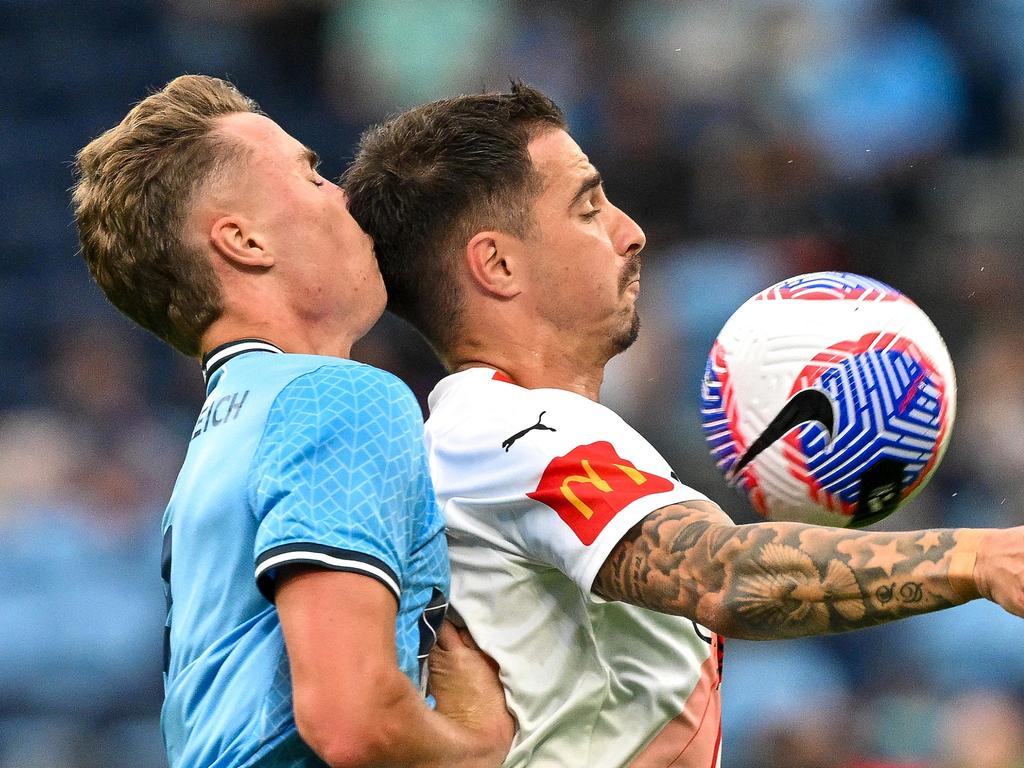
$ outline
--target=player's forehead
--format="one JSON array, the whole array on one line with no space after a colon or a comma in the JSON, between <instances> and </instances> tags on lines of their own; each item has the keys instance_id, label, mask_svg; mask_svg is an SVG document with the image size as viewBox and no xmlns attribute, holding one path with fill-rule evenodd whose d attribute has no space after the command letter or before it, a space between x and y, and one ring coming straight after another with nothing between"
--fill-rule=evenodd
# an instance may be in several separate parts
<instances>
[{"instance_id":1,"label":"player's forehead","mask_svg":"<svg viewBox=\"0 0 1024 768\"><path fill-rule=\"evenodd\" d=\"M553 129L541 133L529 141L528 149L533 165L543 178L545 193L566 185L570 186L580 180L594 175L596 170L587 156L573 138L562 129Z\"/></svg>"},{"instance_id":2,"label":"player's forehead","mask_svg":"<svg viewBox=\"0 0 1024 768\"><path fill-rule=\"evenodd\" d=\"M262 114L239 112L226 115L217 120L217 130L223 135L235 139L252 150L254 156L277 160L282 159L288 160L298 157L305 149L304 145L289 134L274 121Z\"/></svg>"}]
</instances>

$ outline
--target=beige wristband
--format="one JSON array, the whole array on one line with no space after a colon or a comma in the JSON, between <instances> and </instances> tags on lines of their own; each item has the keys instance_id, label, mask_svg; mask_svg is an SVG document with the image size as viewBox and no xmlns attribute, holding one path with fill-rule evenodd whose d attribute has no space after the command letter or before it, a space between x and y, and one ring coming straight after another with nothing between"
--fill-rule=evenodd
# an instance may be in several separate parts
<instances>
[{"instance_id":1,"label":"beige wristband","mask_svg":"<svg viewBox=\"0 0 1024 768\"><path fill-rule=\"evenodd\" d=\"M951 587L956 594L965 600L973 600L981 596L974 574L974 570L978 551L981 541L988 531L984 529L961 529L956 533L957 543L951 551L950 563L947 577Z\"/></svg>"}]
</instances>

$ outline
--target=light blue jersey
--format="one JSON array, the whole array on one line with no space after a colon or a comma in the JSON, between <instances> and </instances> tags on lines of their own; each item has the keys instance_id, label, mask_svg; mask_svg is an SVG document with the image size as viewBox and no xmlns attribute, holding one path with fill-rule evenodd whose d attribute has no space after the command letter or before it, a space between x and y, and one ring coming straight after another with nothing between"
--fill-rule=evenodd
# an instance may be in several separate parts
<instances>
[{"instance_id":1,"label":"light blue jersey","mask_svg":"<svg viewBox=\"0 0 1024 768\"><path fill-rule=\"evenodd\" d=\"M215 349L206 359L207 395L163 521L164 541L163 574L169 586L163 733L171 768L303 768L323 765L298 736L294 720L288 663L278 616L273 604L276 579L283 566L298 564L363 574L384 584L398 600L396 644L400 669L419 685L422 665L444 613L449 583L443 521L434 498L423 447L421 411L408 389L394 376L368 366L339 358L286 354L266 341L240 340Z\"/></svg>"}]
</instances>

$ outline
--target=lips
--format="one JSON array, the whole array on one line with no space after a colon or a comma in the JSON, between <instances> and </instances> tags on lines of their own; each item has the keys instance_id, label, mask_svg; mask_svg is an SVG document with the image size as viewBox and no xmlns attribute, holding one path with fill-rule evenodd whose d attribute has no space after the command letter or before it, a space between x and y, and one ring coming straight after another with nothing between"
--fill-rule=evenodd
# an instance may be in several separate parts
<instances>
[{"instance_id":1,"label":"lips","mask_svg":"<svg viewBox=\"0 0 1024 768\"><path fill-rule=\"evenodd\" d=\"M625 291L628 286L634 283L639 283L641 272L641 261L638 253L633 253L626 261L623 266L625 274L620 281L620 293Z\"/></svg>"},{"instance_id":2,"label":"lips","mask_svg":"<svg viewBox=\"0 0 1024 768\"><path fill-rule=\"evenodd\" d=\"M623 292L632 285L636 284L639 289L640 276L638 272L636 274L622 281L620 292Z\"/></svg>"}]
</instances>

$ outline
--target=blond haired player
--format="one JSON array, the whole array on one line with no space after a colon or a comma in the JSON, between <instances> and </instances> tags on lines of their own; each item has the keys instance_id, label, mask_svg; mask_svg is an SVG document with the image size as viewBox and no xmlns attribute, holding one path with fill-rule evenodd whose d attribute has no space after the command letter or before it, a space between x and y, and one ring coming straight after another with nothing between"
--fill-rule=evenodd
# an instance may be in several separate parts
<instances>
[{"instance_id":1,"label":"blond haired player","mask_svg":"<svg viewBox=\"0 0 1024 768\"><path fill-rule=\"evenodd\" d=\"M380 317L386 297L369 240L347 212L345 193L317 172L317 157L224 80L183 75L135 106L121 122L80 150L73 203L84 257L96 282L125 314L188 356L202 358L208 392L163 520L162 570L167 604L162 732L172 768L346 768L392 766L490 768L505 756L512 728L492 667L450 628L438 635L447 595L448 571L443 525L429 481L419 408L407 387L385 372L348 360L350 346ZM426 660L437 639L430 666L437 712L423 698Z\"/></svg>"},{"instance_id":2,"label":"blond haired player","mask_svg":"<svg viewBox=\"0 0 1024 768\"><path fill-rule=\"evenodd\" d=\"M510 93L467 96L420 106L366 133L346 180L351 212L373 238L392 307L422 330L452 372L430 396L427 442L432 475L448 524L453 573L452 600L482 648L500 663L507 698L520 727L506 766L604 768L619 766L711 768L721 762L718 637L785 638L855 629L956 605L983 594L1019 616L1024 610L1024 528L986 532L960 529L877 534L775 522L736 527L718 506L682 483L647 441L597 401L605 365L635 340L643 232L604 193L599 173L569 135L558 107L538 91L516 84Z\"/></svg>"}]
</instances>

